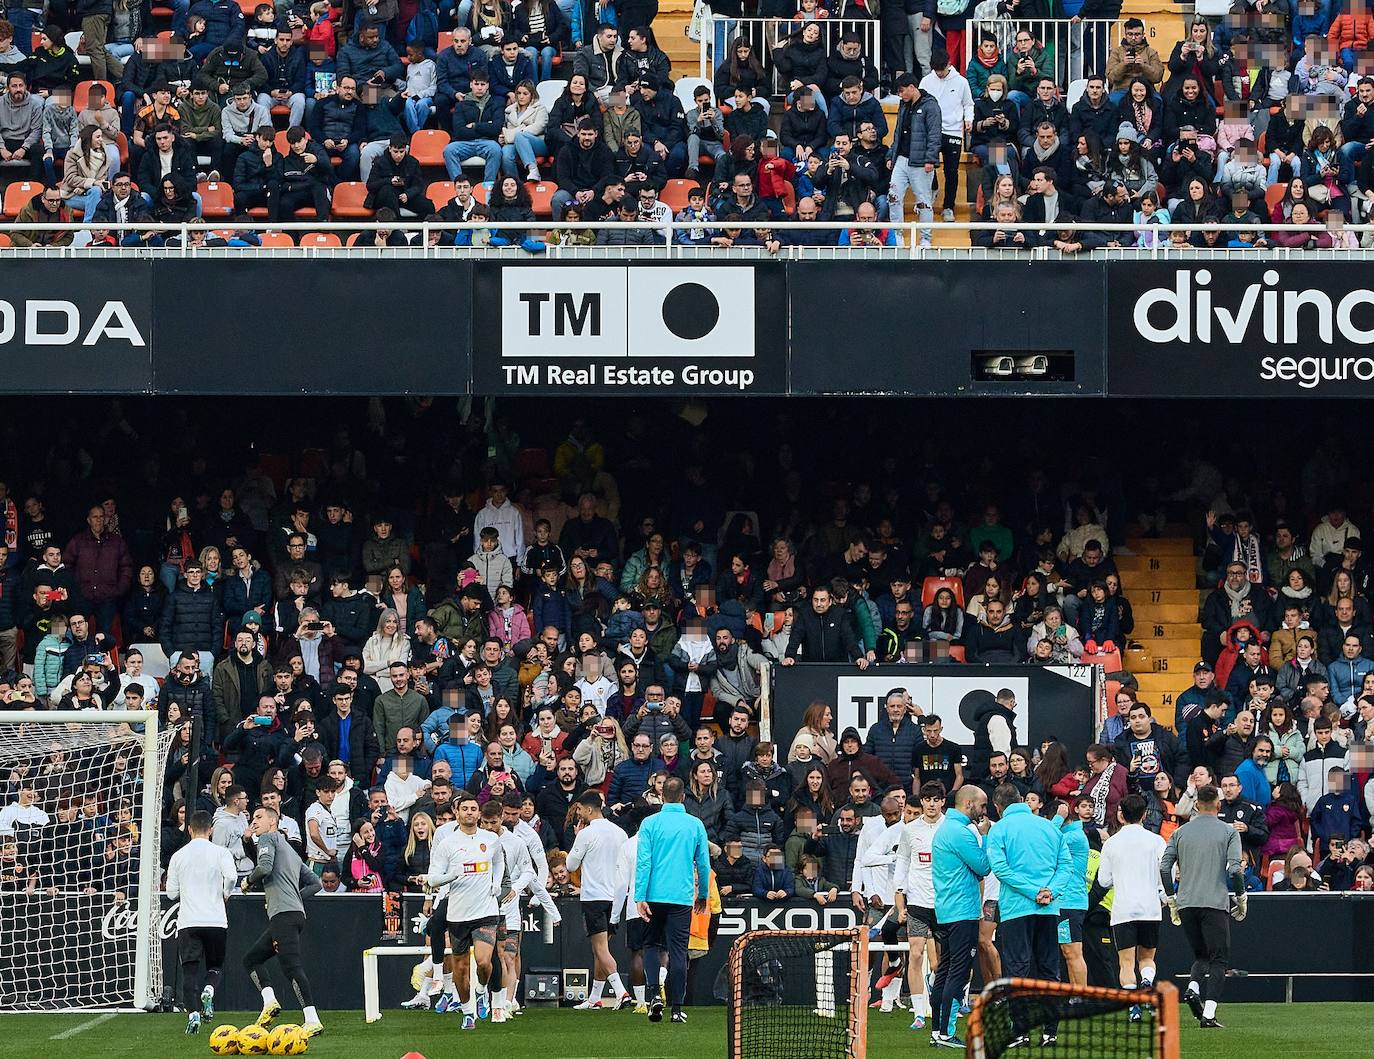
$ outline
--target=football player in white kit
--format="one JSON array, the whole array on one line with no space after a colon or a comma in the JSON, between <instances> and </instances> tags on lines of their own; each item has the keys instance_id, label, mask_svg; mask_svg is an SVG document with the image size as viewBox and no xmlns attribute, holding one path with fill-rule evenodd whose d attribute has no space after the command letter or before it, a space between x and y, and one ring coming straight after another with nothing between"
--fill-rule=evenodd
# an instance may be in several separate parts
<instances>
[{"instance_id":1,"label":"football player in white kit","mask_svg":"<svg viewBox=\"0 0 1374 1059\"><path fill-rule=\"evenodd\" d=\"M894 901L898 922L906 921L909 951L907 972L912 1001L913 1029L923 1029L930 1014L930 1007L923 964L928 961L932 974L936 968L937 952L934 937L936 924L931 845L936 831L944 819L946 792L941 781L929 781L919 789L920 815L903 826L897 852L894 876L895 886Z\"/></svg>"},{"instance_id":2,"label":"football player in white kit","mask_svg":"<svg viewBox=\"0 0 1374 1059\"><path fill-rule=\"evenodd\" d=\"M448 885L447 916L451 955L448 959L463 1017L462 1029L475 1029L478 1013L478 994L484 991L491 974L497 926L500 920L499 898L505 867L501 842L497 836L478 827L480 812L476 796L464 794L456 801L456 829L439 828L432 851L429 873L411 877L413 883L431 888ZM477 962L477 984L470 982L469 951Z\"/></svg>"},{"instance_id":3,"label":"football player in white kit","mask_svg":"<svg viewBox=\"0 0 1374 1059\"><path fill-rule=\"evenodd\" d=\"M484 827L490 822L498 831L505 862L505 878L501 900L502 922L498 925L497 938L501 983L492 998L491 1021L497 1023L506 1021L514 1003L520 979L520 941L522 926L521 897L531 892L536 873L534 863L523 838L515 832L522 796L517 792L508 792L499 805L494 801L487 803L482 812Z\"/></svg>"},{"instance_id":4,"label":"football player in white kit","mask_svg":"<svg viewBox=\"0 0 1374 1059\"><path fill-rule=\"evenodd\" d=\"M883 944L894 945L898 939L900 922L892 913L894 901L894 875L898 845L903 831L906 796L902 786L894 785L886 790L880 803L881 816L866 818L857 845L851 887L854 893L861 895L868 910L870 933L880 929ZM885 953L884 969L878 980L881 984L880 1011L891 1012L895 1004L900 1008L901 974L901 956L888 949Z\"/></svg>"}]
</instances>

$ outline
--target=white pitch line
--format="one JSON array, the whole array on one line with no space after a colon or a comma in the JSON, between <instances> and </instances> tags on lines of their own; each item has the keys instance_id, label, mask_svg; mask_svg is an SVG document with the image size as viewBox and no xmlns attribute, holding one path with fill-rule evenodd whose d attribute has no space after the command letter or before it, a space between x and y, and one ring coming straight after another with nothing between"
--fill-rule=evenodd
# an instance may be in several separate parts
<instances>
[{"instance_id":1,"label":"white pitch line","mask_svg":"<svg viewBox=\"0 0 1374 1059\"><path fill-rule=\"evenodd\" d=\"M83 1033L115 1018L114 1014L107 1013L93 1018L62 1032L51 1036L49 1040L64 1040Z\"/></svg>"}]
</instances>

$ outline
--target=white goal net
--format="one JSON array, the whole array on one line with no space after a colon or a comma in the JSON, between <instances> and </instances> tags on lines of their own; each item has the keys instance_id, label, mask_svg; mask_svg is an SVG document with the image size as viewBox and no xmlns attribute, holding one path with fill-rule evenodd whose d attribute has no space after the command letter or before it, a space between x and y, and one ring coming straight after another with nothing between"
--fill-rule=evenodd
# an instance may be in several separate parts
<instances>
[{"instance_id":1,"label":"white goal net","mask_svg":"<svg viewBox=\"0 0 1374 1059\"><path fill-rule=\"evenodd\" d=\"M49 712L0 713L0 1010L74 1010L151 1007L162 993L158 880L159 876L163 780L172 731L158 733L155 713Z\"/></svg>"}]
</instances>

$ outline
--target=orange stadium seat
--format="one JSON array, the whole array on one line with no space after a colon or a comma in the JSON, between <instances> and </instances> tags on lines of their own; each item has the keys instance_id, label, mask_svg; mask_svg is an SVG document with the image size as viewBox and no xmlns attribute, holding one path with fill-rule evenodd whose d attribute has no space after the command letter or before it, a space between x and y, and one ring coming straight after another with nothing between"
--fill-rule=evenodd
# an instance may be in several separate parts
<instances>
[{"instance_id":1,"label":"orange stadium seat","mask_svg":"<svg viewBox=\"0 0 1374 1059\"><path fill-rule=\"evenodd\" d=\"M536 217L544 219L552 218L552 199L559 186L553 181L528 182L526 185L531 197L533 211Z\"/></svg>"},{"instance_id":2,"label":"orange stadium seat","mask_svg":"<svg viewBox=\"0 0 1374 1059\"><path fill-rule=\"evenodd\" d=\"M420 129L413 134L411 140L411 152L421 166L443 166L443 149L449 145L451 138L449 134L441 130L432 130Z\"/></svg>"},{"instance_id":3,"label":"orange stadium seat","mask_svg":"<svg viewBox=\"0 0 1374 1059\"><path fill-rule=\"evenodd\" d=\"M311 232L303 235L299 244L303 247L328 248L338 248L343 246L342 242L338 236L331 232Z\"/></svg>"},{"instance_id":4,"label":"orange stadium seat","mask_svg":"<svg viewBox=\"0 0 1374 1059\"><path fill-rule=\"evenodd\" d=\"M104 86L106 93L106 100L113 106L117 105L117 98L113 84L105 80L88 80L77 83L73 96L73 107L79 111L85 108L91 87L98 84Z\"/></svg>"},{"instance_id":5,"label":"orange stadium seat","mask_svg":"<svg viewBox=\"0 0 1374 1059\"><path fill-rule=\"evenodd\" d=\"M232 187L228 183L201 181L196 188L202 199L202 212L205 217L231 217L234 213L234 204Z\"/></svg>"},{"instance_id":6,"label":"orange stadium seat","mask_svg":"<svg viewBox=\"0 0 1374 1059\"><path fill-rule=\"evenodd\" d=\"M367 195L367 188L364 183L357 181L338 183L333 189L332 214L337 219L368 219L374 216L374 211L364 205Z\"/></svg>"},{"instance_id":7,"label":"orange stadium seat","mask_svg":"<svg viewBox=\"0 0 1374 1059\"><path fill-rule=\"evenodd\" d=\"M3 202L3 215L6 219L13 220L21 209L36 195L44 189L42 183L30 181L14 181L5 190Z\"/></svg>"},{"instance_id":8,"label":"orange stadium seat","mask_svg":"<svg viewBox=\"0 0 1374 1059\"><path fill-rule=\"evenodd\" d=\"M956 604L961 608L965 606L964 594L962 581L957 578L931 576L924 579L922 583L921 596L921 603L922 607L930 606L933 602L936 594L940 588L950 588L954 595Z\"/></svg>"},{"instance_id":9,"label":"orange stadium seat","mask_svg":"<svg viewBox=\"0 0 1374 1059\"><path fill-rule=\"evenodd\" d=\"M260 240L263 247L293 247L296 245L294 240L289 234L282 232L276 232L268 231L260 234Z\"/></svg>"},{"instance_id":10,"label":"orange stadium seat","mask_svg":"<svg viewBox=\"0 0 1374 1059\"><path fill-rule=\"evenodd\" d=\"M454 184L447 180L431 182L426 189L426 196L434 206L436 210L441 209L449 203L454 198Z\"/></svg>"}]
</instances>

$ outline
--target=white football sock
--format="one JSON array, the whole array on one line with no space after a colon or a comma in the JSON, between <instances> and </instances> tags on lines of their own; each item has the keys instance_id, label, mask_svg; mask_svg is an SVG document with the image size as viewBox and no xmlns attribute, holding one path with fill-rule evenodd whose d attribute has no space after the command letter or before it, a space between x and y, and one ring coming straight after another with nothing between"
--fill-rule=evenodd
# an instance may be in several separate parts
<instances>
[{"instance_id":1,"label":"white football sock","mask_svg":"<svg viewBox=\"0 0 1374 1059\"><path fill-rule=\"evenodd\" d=\"M276 999L273 987L268 986L263 988L261 993L264 1006L268 1006L276 1003Z\"/></svg>"},{"instance_id":2,"label":"white football sock","mask_svg":"<svg viewBox=\"0 0 1374 1059\"><path fill-rule=\"evenodd\" d=\"M646 990L646 985L638 985L636 986L632 986L632 992L637 1003L646 1003L646 998L645 994Z\"/></svg>"},{"instance_id":3,"label":"white football sock","mask_svg":"<svg viewBox=\"0 0 1374 1059\"><path fill-rule=\"evenodd\" d=\"M504 988L498 990L493 994L492 1001L492 1007L496 1009L505 1009L507 1006L507 990Z\"/></svg>"},{"instance_id":4,"label":"white football sock","mask_svg":"<svg viewBox=\"0 0 1374 1059\"><path fill-rule=\"evenodd\" d=\"M475 1017L476 1013L476 1006L475 991L466 999L460 1002L463 1013L466 1015Z\"/></svg>"},{"instance_id":5,"label":"white football sock","mask_svg":"<svg viewBox=\"0 0 1374 1059\"><path fill-rule=\"evenodd\" d=\"M625 994L626 990L621 980L621 976L617 973L613 973L608 976L607 982L614 996L618 998Z\"/></svg>"},{"instance_id":6,"label":"white football sock","mask_svg":"<svg viewBox=\"0 0 1374 1059\"><path fill-rule=\"evenodd\" d=\"M900 995L901 985L901 979L896 977L883 988L881 996L882 1003L889 1008Z\"/></svg>"},{"instance_id":7,"label":"white football sock","mask_svg":"<svg viewBox=\"0 0 1374 1059\"><path fill-rule=\"evenodd\" d=\"M1215 1018L1217 1007L1217 1002L1213 1000L1206 1000L1203 1006L1203 1014L1204 1018Z\"/></svg>"},{"instance_id":8,"label":"white football sock","mask_svg":"<svg viewBox=\"0 0 1374 1059\"><path fill-rule=\"evenodd\" d=\"M592 1001L600 1000L603 995L607 983L603 980L599 981L593 981L589 999Z\"/></svg>"},{"instance_id":9,"label":"white football sock","mask_svg":"<svg viewBox=\"0 0 1374 1059\"><path fill-rule=\"evenodd\" d=\"M1200 988L1199 983L1195 980L1191 980L1189 983L1185 992L1200 994Z\"/></svg>"},{"instance_id":10,"label":"white football sock","mask_svg":"<svg viewBox=\"0 0 1374 1059\"><path fill-rule=\"evenodd\" d=\"M316 1008L313 1006L308 1006L303 1009L304 1018L306 1023L319 1023L320 1021Z\"/></svg>"},{"instance_id":11,"label":"white football sock","mask_svg":"<svg viewBox=\"0 0 1374 1059\"><path fill-rule=\"evenodd\" d=\"M1140 969L1140 983L1143 988L1149 988L1153 986L1155 978L1156 970L1154 965L1141 964Z\"/></svg>"},{"instance_id":12,"label":"white football sock","mask_svg":"<svg viewBox=\"0 0 1374 1059\"><path fill-rule=\"evenodd\" d=\"M204 988L204 992L208 994L212 999L215 994L215 988L213 984L207 984Z\"/></svg>"},{"instance_id":13,"label":"white football sock","mask_svg":"<svg viewBox=\"0 0 1374 1059\"><path fill-rule=\"evenodd\" d=\"M445 991L450 993L454 992L455 987L452 972L445 970L442 975L442 984Z\"/></svg>"}]
</instances>

